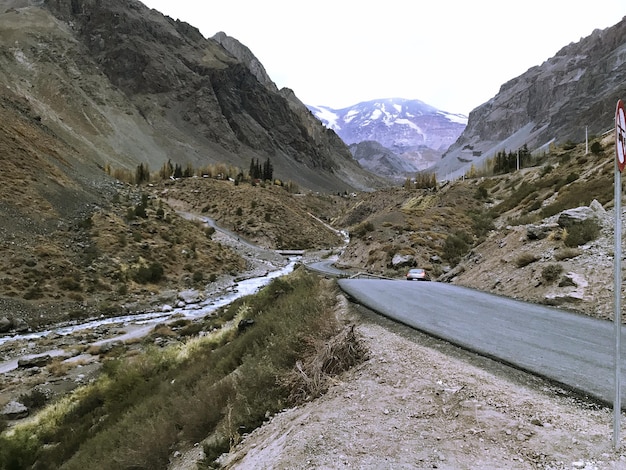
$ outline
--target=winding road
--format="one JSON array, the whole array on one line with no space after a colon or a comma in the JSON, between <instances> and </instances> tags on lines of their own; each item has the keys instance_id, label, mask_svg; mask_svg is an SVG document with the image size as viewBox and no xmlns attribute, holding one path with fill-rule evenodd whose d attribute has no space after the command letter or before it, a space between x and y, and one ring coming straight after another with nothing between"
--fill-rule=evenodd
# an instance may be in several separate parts
<instances>
[{"instance_id":1,"label":"winding road","mask_svg":"<svg viewBox=\"0 0 626 470\"><path fill-rule=\"evenodd\" d=\"M612 403L614 396L614 360L615 336L614 323L541 305L524 302L471 289L438 282L412 282L396 280L340 279L338 283L342 290L359 303L377 312L407 325L465 348L559 383L568 388L606 403ZM621 354L622 376L624 369L624 355L623 350ZM621 404L625 402L623 387Z\"/></svg>"}]
</instances>

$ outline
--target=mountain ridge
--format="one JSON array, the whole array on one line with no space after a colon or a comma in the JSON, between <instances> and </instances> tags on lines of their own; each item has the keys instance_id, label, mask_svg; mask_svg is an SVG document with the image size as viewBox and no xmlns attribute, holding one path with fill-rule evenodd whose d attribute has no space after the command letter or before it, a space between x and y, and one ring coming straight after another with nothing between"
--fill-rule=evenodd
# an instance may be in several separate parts
<instances>
[{"instance_id":1,"label":"mountain ridge","mask_svg":"<svg viewBox=\"0 0 626 470\"><path fill-rule=\"evenodd\" d=\"M552 57L503 84L497 95L470 112L467 126L456 142L449 148L433 169L441 176L456 177L462 176L473 165L477 168L482 168L495 153L503 150L514 151L526 144L533 153L549 152L551 145L584 141L586 131L591 135L599 135L613 128L616 101L626 94L626 44L623 39L626 35L626 19L622 19L619 23L603 30L597 29L589 36L563 47Z\"/></svg>"},{"instance_id":2,"label":"mountain ridge","mask_svg":"<svg viewBox=\"0 0 626 470\"><path fill-rule=\"evenodd\" d=\"M259 80L252 69L253 60L242 61L214 39L206 38L193 26L167 17L136 0L113 0L109 2L58 0L40 2L5 0L0 5L4 51L1 57L0 80L19 95L25 96L46 125L100 165L110 164L132 169L141 162L155 170L169 160L198 167L208 164L225 163L247 168L252 158L272 158L278 179L295 181L300 187L324 191L370 189L386 183L360 168L342 142L331 134L315 128L315 123L303 122L292 101ZM334 172L353 174L348 184Z\"/></svg>"},{"instance_id":3,"label":"mountain ridge","mask_svg":"<svg viewBox=\"0 0 626 470\"><path fill-rule=\"evenodd\" d=\"M399 98L388 98L361 102L341 109L335 109L325 106L307 106L326 127L333 129L352 150L355 157L362 166L378 173L401 179L432 166L455 141L459 137L467 122L465 116L442 111L420 100ZM387 150L382 151L375 145L367 144L374 141Z\"/></svg>"}]
</instances>

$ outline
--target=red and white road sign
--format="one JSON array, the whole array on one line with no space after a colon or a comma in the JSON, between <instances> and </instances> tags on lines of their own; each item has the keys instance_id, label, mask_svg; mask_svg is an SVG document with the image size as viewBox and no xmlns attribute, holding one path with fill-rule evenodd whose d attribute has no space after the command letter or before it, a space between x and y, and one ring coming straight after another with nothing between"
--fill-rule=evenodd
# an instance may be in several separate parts
<instances>
[{"instance_id":1,"label":"red and white road sign","mask_svg":"<svg viewBox=\"0 0 626 470\"><path fill-rule=\"evenodd\" d=\"M620 98L617 104L615 120L616 151L617 165L621 173L626 165L626 114L624 108L624 104Z\"/></svg>"}]
</instances>

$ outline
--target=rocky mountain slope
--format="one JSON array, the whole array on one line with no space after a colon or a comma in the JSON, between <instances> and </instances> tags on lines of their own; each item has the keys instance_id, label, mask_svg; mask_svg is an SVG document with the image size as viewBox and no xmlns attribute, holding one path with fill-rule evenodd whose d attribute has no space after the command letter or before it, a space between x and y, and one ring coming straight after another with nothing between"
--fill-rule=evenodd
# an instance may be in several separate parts
<instances>
[{"instance_id":1,"label":"rocky mountain slope","mask_svg":"<svg viewBox=\"0 0 626 470\"><path fill-rule=\"evenodd\" d=\"M344 142L351 145L352 153L362 166L378 174L391 175L401 179L432 166L459 136L465 127L467 120L466 116L451 114L437 109L418 100L394 98L359 103L339 110L323 106L308 106L316 117L322 121L328 128L335 130Z\"/></svg>"},{"instance_id":2,"label":"rocky mountain slope","mask_svg":"<svg viewBox=\"0 0 626 470\"><path fill-rule=\"evenodd\" d=\"M502 85L497 95L470 113L467 127L457 141L449 149L435 168L440 176L460 176L473 165L480 168L487 158L491 158L500 150L515 151L526 144L532 152L548 152L551 143L584 142L586 129L590 135L599 135L613 128L617 100L626 96L626 19L612 27L595 31L589 36L576 43L565 46L550 59Z\"/></svg>"},{"instance_id":3,"label":"rocky mountain slope","mask_svg":"<svg viewBox=\"0 0 626 470\"><path fill-rule=\"evenodd\" d=\"M115 0L110 2L53 0L43 2L4 0L0 3L0 82L17 95L26 98L43 125L70 144L85 158L100 164L133 169L141 162L156 170L170 158L174 163L197 166L224 163L247 169L252 159L272 159L276 177L311 189L328 191L372 188L382 181L361 169L338 137L313 121L300 118L307 108L298 109L294 102L270 85L267 78L262 82L251 53L241 61L223 46L228 40L205 38L192 26L166 17L136 0Z\"/></svg>"}]
</instances>

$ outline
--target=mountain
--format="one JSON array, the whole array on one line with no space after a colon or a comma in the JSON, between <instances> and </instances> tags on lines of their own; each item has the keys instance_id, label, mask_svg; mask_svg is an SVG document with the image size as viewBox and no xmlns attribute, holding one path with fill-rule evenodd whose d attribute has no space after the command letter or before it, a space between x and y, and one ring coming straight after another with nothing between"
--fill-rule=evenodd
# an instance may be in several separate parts
<instances>
[{"instance_id":1,"label":"mountain","mask_svg":"<svg viewBox=\"0 0 626 470\"><path fill-rule=\"evenodd\" d=\"M251 159L272 160L275 177L285 181L292 180L301 187L322 191L371 188L384 183L358 166L346 146L337 136L310 118L302 119L309 111L293 99L291 90L278 90L250 51L222 33L215 38L204 38L197 29L186 23L171 19L135 0L113 0L105 2L90 0L1 0L0 5L0 82L16 95L24 98L45 127L64 141L70 143L84 159L101 166L109 165L133 170L139 163L145 163L154 171L169 160L184 166L190 164L197 168L212 164L226 164L248 169Z\"/></svg>"},{"instance_id":2,"label":"mountain","mask_svg":"<svg viewBox=\"0 0 626 470\"><path fill-rule=\"evenodd\" d=\"M595 31L589 36L562 48L550 59L502 85L497 95L470 113L467 127L434 168L440 176L461 176L473 165L478 169L499 150L514 151L526 144L531 152L548 152L552 144L584 142L586 130L589 136L600 135L614 127L615 110L618 99L626 97L626 18L613 27Z\"/></svg>"},{"instance_id":3,"label":"mountain","mask_svg":"<svg viewBox=\"0 0 626 470\"><path fill-rule=\"evenodd\" d=\"M362 102L352 106L338 110L323 106L308 106L315 116L329 128L334 130L347 144L360 144L364 142L376 142L388 150L384 159L392 165L385 170L377 163L381 154L375 146L364 153L362 144L359 148L359 156L353 153L361 165L375 171L394 174L401 178L432 166L459 136L465 127L467 120L465 116L443 112L421 101L396 98ZM375 155L373 159L364 156L364 154ZM395 173L396 169L401 173Z\"/></svg>"}]
</instances>

